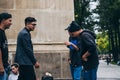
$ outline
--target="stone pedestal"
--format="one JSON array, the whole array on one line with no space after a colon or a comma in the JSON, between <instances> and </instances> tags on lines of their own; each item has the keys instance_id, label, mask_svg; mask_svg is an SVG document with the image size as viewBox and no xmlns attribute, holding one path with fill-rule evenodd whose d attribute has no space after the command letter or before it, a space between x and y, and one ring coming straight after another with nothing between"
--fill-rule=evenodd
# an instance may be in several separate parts
<instances>
[{"instance_id":1,"label":"stone pedestal","mask_svg":"<svg viewBox=\"0 0 120 80\"><path fill-rule=\"evenodd\" d=\"M38 69L36 69L36 73L37 77L41 78L45 73L46 72L50 72L56 80L57 79L66 79L71 78L69 66L68 60L69 52L65 45L62 43L41 43L39 44L34 44L34 50L35 56L37 59L39 63L40 61L40 68ZM12 65L14 58L16 46L16 44L10 44L9 47L10 50L9 55L9 61Z\"/></svg>"}]
</instances>

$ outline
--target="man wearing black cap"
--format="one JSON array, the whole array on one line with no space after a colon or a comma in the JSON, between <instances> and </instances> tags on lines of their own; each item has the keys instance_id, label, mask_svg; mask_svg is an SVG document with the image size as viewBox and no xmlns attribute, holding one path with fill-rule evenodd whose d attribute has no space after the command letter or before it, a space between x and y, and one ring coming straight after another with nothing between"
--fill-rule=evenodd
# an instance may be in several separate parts
<instances>
[{"instance_id":1,"label":"man wearing black cap","mask_svg":"<svg viewBox=\"0 0 120 80\"><path fill-rule=\"evenodd\" d=\"M83 70L83 79L86 80L97 80L97 71L99 62L98 59L98 55L96 46L95 39L96 37L94 33L88 30L84 30L74 21L73 20L67 29L71 34L72 37L78 37L80 41L80 52L82 60Z\"/></svg>"},{"instance_id":2,"label":"man wearing black cap","mask_svg":"<svg viewBox=\"0 0 120 80\"><path fill-rule=\"evenodd\" d=\"M8 61L8 44L5 32L5 30L9 28L12 24L12 15L7 13L1 13L0 16L0 80L7 80L7 72L6 74L7 70L8 66L9 66Z\"/></svg>"}]
</instances>

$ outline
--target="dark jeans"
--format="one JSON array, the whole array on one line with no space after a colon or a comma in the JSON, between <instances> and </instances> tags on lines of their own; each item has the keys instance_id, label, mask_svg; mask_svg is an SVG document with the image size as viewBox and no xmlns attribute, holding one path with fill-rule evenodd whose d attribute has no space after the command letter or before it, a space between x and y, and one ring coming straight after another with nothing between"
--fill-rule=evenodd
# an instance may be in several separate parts
<instances>
[{"instance_id":1,"label":"dark jeans","mask_svg":"<svg viewBox=\"0 0 120 80\"><path fill-rule=\"evenodd\" d=\"M19 68L19 73L18 80L36 80L36 75L35 74L34 67L31 65L20 65Z\"/></svg>"},{"instance_id":2,"label":"dark jeans","mask_svg":"<svg viewBox=\"0 0 120 80\"><path fill-rule=\"evenodd\" d=\"M88 70L83 70L83 80L97 80L97 71L98 67Z\"/></svg>"}]
</instances>

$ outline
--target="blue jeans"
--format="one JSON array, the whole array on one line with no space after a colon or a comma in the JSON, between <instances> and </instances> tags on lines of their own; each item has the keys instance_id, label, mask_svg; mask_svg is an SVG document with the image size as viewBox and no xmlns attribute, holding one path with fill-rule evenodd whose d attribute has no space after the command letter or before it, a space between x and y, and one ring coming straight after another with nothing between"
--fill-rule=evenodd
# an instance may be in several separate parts
<instances>
[{"instance_id":1,"label":"blue jeans","mask_svg":"<svg viewBox=\"0 0 120 80\"><path fill-rule=\"evenodd\" d=\"M90 70L83 70L83 80L97 80L97 71L98 67L94 68Z\"/></svg>"},{"instance_id":2,"label":"blue jeans","mask_svg":"<svg viewBox=\"0 0 120 80\"><path fill-rule=\"evenodd\" d=\"M81 76L82 66L79 66L75 67L70 64L71 75L72 75L73 80L80 80Z\"/></svg>"},{"instance_id":3,"label":"blue jeans","mask_svg":"<svg viewBox=\"0 0 120 80\"><path fill-rule=\"evenodd\" d=\"M7 74L5 70L3 75L0 75L0 80L7 80Z\"/></svg>"},{"instance_id":4,"label":"blue jeans","mask_svg":"<svg viewBox=\"0 0 120 80\"><path fill-rule=\"evenodd\" d=\"M7 69L6 67L3 75L0 75L0 80L8 80L8 75L10 71L10 66L7 67Z\"/></svg>"}]
</instances>

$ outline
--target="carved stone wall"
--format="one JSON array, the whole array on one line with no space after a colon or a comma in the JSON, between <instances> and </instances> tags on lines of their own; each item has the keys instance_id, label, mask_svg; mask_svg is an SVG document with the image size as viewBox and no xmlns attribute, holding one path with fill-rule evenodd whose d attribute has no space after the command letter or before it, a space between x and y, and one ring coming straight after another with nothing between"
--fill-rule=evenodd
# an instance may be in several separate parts
<instances>
[{"instance_id":1,"label":"carved stone wall","mask_svg":"<svg viewBox=\"0 0 120 80\"><path fill-rule=\"evenodd\" d=\"M62 42L66 40L67 36L67 35L64 29L65 29L74 18L73 0L9 0L0 0L0 12L8 12L12 14L13 16L13 24L9 30L7 31L8 35L7 33L9 39L9 43L13 43L16 42L17 35L20 30L24 27L24 19L29 16L32 16L36 18L37 20L37 27L35 31L33 32L32 33L32 38L34 43L47 42Z\"/></svg>"},{"instance_id":2,"label":"carved stone wall","mask_svg":"<svg viewBox=\"0 0 120 80\"><path fill-rule=\"evenodd\" d=\"M37 77L41 78L42 75L47 71L52 73L55 78L69 78L70 76L69 65L67 61L68 55L68 50L64 44L63 45L64 41L68 40L68 35L67 31L64 30L74 18L74 9L73 0L0 0L0 13L3 12L8 12L12 14L13 18L12 20L13 24L10 28L9 30L6 30L7 38L8 36L9 50L9 57L10 63L12 63L14 59L14 55L16 50L16 42L18 33L24 26L24 19L29 16L35 17L37 20L37 26L35 30L36 31L31 32L32 36L33 45L36 58L37 58L40 63L40 68L36 70Z\"/></svg>"}]
</instances>

